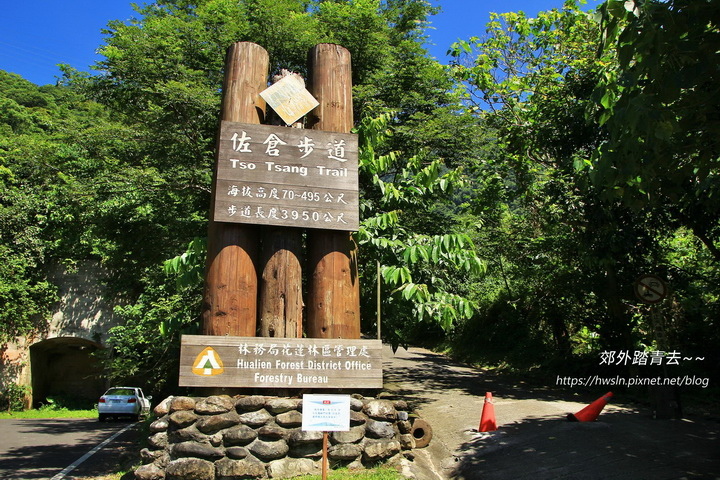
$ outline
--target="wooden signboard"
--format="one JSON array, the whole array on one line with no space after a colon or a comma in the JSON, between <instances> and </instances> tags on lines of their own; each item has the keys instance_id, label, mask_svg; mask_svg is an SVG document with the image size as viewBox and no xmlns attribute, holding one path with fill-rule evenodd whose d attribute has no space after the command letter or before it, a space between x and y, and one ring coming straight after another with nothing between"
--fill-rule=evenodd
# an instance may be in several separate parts
<instances>
[{"instance_id":1,"label":"wooden signboard","mask_svg":"<svg viewBox=\"0 0 720 480\"><path fill-rule=\"evenodd\" d=\"M350 231L356 231L359 226L358 177L358 144L356 135L321 131L229 122L222 122L220 131L214 216L213 221Z\"/></svg>"},{"instance_id":2,"label":"wooden signboard","mask_svg":"<svg viewBox=\"0 0 720 480\"><path fill-rule=\"evenodd\" d=\"M341 389L382 388L382 342L377 340L284 338L215 336L182 335L179 386L191 387L298 388L326 388Z\"/></svg>"}]
</instances>

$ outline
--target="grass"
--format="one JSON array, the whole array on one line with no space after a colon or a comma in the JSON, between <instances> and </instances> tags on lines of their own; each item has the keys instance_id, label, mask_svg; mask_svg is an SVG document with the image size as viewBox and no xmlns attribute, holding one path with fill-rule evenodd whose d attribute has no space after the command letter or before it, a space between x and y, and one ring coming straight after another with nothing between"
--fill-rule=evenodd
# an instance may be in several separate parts
<instances>
[{"instance_id":1,"label":"grass","mask_svg":"<svg viewBox=\"0 0 720 480\"><path fill-rule=\"evenodd\" d=\"M32 409L23 411L9 412L0 412L0 419L37 419L60 418L97 418L97 410L93 409L87 410L71 410L64 408L43 407L39 409Z\"/></svg>"},{"instance_id":2,"label":"grass","mask_svg":"<svg viewBox=\"0 0 720 480\"><path fill-rule=\"evenodd\" d=\"M327 476L329 480L400 480L405 478L393 468L385 466L372 469L362 470L351 470L345 469L329 470ZM292 477L298 480L320 480L322 475L304 475L306 476Z\"/></svg>"}]
</instances>

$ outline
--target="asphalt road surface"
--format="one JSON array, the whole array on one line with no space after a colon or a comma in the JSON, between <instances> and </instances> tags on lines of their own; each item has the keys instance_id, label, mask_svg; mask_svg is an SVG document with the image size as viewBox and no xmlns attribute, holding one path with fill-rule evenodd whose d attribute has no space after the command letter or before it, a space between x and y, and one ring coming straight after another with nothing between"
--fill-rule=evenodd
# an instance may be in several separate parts
<instances>
[{"instance_id":1,"label":"asphalt road surface","mask_svg":"<svg viewBox=\"0 0 720 480\"><path fill-rule=\"evenodd\" d=\"M401 349L394 355L389 351L384 352L384 388L413 405L420 417L432 426L433 437L428 447L414 451L416 457L410 471L420 480L515 480L598 479L658 480L705 479L720 480L720 422L715 418L695 418L691 416L676 420L654 420L649 409L627 402L619 390L594 422L573 423L566 420L567 413L575 413L607 392L603 390L581 394L570 389L537 387L518 380L457 364L446 357L421 348ZM498 430L487 433L477 433L486 392L492 392Z\"/></svg>"},{"instance_id":2,"label":"asphalt road surface","mask_svg":"<svg viewBox=\"0 0 720 480\"><path fill-rule=\"evenodd\" d=\"M0 480L29 480L42 479L71 480L105 474L112 472L117 465L120 452L136 438L135 426L126 422L99 422L95 419L9 419L0 421ZM97 451L81 463L77 461L118 432L129 426L130 428ZM64 470L73 465L77 465L70 471Z\"/></svg>"}]
</instances>

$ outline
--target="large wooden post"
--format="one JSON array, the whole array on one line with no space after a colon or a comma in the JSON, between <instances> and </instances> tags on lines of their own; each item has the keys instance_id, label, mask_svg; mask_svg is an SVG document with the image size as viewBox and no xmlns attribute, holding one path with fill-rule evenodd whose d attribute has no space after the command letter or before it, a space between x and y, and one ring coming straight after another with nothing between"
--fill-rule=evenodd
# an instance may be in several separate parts
<instances>
[{"instance_id":1,"label":"large wooden post","mask_svg":"<svg viewBox=\"0 0 720 480\"><path fill-rule=\"evenodd\" d=\"M302 243L301 230L287 227L282 229L278 228L269 228L263 229L262 252L261 260L262 272L260 291L260 303L259 336L266 337L302 338L302 316L303 312L302 287L302 271L300 260Z\"/></svg>"},{"instance_id":2,"label":"large wooden post","mask_svg":"<svg viewBox=\"0 0 720 480\"><path fill-rule=\"evenodd\" d=\"M208 232L208 247L203 308L203 335L256 336L258 286L256 260L258 246L258 228L250 225L210 221ZM265 114L265 103L259 95L267 86L269 59L267 51L254 43L240 42L229 47L226 59L221 116L221 120L261 124ZM214 210L216 181L216 173L213 180L211 215Z\"/></svg>"},{"instance_id":3,"label":"large wooden post","mask_svg":"<svg viewBox=\"0 0 720 480\"><path fill-rule=\"evenodd\" d=\"M309 229L308 234L308 269L311 275L308 281L307 322L307 333L310 338L334 338L355 339L360 338L360 295L357 260L357 247L349 232ZM318 44L310 50L308 59L309 77L309 90L320 104L310 115L310 128L321 130L348 133L353 126L352 85L351 59L349 51L341 46L330 44Z\"/></svg>"},{"instance_id":4,"label":"large wooden post","mask_svg":"<svg viewBox=\"0 0 720 480\"><path fill-rule=\"evenodd\" d=\"M260 337L303 338L303 306L301 251L302 251L302 229L285 227L281 228L266 227L262 229L261 278L260 288L259 323L258 328ZM268 113L269 124L285 125L284 121L270 109ZM288 75L296 75L284 69L282 73L273 77L273 84ZM291 128L302 128L302 122L297 122Z\"/></svg>"}]
</instances>

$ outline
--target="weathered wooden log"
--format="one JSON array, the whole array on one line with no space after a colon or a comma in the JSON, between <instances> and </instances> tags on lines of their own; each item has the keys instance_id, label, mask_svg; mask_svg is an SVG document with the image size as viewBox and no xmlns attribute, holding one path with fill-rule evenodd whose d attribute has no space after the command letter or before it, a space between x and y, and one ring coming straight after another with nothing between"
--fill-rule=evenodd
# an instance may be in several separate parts
<instances>
[{"instance_id":1,"label":"weathered wooden log","mask_svg":"<svg viewBox=\"0 0 720 480\"><path fill-rule=\"evenodd\" d=\"M208 229L208 250L206 266L204 298L202 315L203 321L203 335L255 336L257 323L258 278L256 267L259 240L258 228L250 225L215 222L211 220ZM267 85L269 58L267 51L258 45L247 42L239 42L229 47L226 59L221 116L221 120L262 124L265 114L265 103L259 94ZM216 179L214 175L212 196L211 215L214 210Z\"/></svg>"},{"instance_id":2,"label":"weathered wooden log","mask_svg":"<svg viewBox=\"0 0 720 480\"><path fill-rule=\"evenodd\" d=\"M357 246L349 232L309 229L308 234L308 270L307 333L310 338L360 338L360 295L357 259ZM309 90L320 104L309 116L309 128L320 130L347 133L353 128L352 82L351 60L349 51L341 46L330 44L319 44L311 49L308 56L309 80Z\"/></svg>"}]
</instances>

